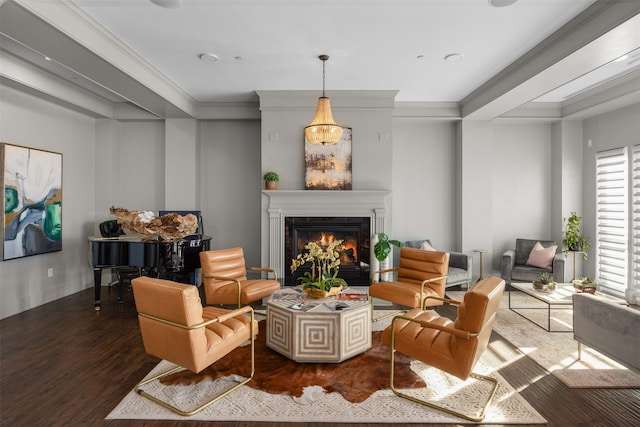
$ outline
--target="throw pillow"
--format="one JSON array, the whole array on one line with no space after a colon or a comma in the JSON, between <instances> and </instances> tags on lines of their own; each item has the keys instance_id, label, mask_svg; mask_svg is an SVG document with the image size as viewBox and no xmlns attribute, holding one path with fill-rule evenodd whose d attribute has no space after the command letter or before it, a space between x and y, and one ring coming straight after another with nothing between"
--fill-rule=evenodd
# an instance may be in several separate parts
<instances>
[{"instance_id":1,"label":"throw pillow","mask_svg":"<svg viewBox=\"0 0 640 427\"><path fill-rule=\"evenodd\" d=\"M557 250L557 245L552 245L545 249L540 242L537 242L532 249L527 261L525 265L529 265L541 268L550 269L552 268L552 262Z\"/></svg>"},{"instance_id":2,"label":"throw pillow","mask_svg":"<svg viewBox=\"0 0 640 427\"><path fill-rule=\"evenodd\" d=\"M436 249L431 246L427 241L423 241L420 247L420 249L430 251L436 251Z\"/></svg>"}]
</instances>

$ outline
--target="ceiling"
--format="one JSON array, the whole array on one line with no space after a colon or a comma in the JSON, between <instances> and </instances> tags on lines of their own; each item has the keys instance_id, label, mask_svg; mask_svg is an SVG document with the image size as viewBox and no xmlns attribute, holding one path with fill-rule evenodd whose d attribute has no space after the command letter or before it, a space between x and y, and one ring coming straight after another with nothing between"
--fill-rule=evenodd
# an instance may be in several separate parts
<instances>
[{"instance_id":1,"label":"ceiling","mask_svg":"<svg viewBox=\"0 0 640 427\"><path fill-rule=\"evenodd\" d=\"M397 90L396 101L430 103L463 102L493 79L499 85L500 73L529 52L564 28L578 16L584 19L595 7L607 2L592 0L519 0L510 6L496 7L490 3L513 3L505 0L181 0L56 0L59 9L46 9L41 0L16 0L17 4L34 13L60 31L73 37L73 31L63 28L52 12L64 7L95 26L119 48L129 51L147 67L195 103L256 102L256 90L322 91L322 64L317 55L326 54L331 57L326 64L326 87L328 92L340 90ZM621 76L640 73L640 42L628 40L611 50L608 45L594 46L588 61L569 62L553 76L544 76L545 83L521 96L517 104L530 101L562 102L574 95ZM122 88L81 68L79 60L42 43L30 43L3 21L1 48L114 102L130 97ZM556 53L555 63L570 59L567 53ZM109 45L103 52L92 51L109 62ZM217 60L202 61L200 54L214 54ZM76 41L91 50L91 40L80 40ZM129 75L136 74L111 61L113 65ZM625 61L613 62L624 54L630 55ZM447 60L448 55L458 55L456 62ZM575 50L586 47L577 39ZM162 7L154 3L163 3L178 7ZM44 61L41 55L49 55L52 61ZM594 24L594 31L604 32ZM560 38L557 46L566 42Z\"/></svg>"}]
</instances>

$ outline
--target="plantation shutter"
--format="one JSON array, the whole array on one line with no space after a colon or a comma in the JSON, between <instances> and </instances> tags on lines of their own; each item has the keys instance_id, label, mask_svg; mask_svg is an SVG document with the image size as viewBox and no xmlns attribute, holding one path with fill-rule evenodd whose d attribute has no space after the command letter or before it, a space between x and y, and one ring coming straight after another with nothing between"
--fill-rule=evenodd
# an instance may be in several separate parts
<instances>
[{"instance_id":1,"label":"plantation shutter","mask_svg":"<svg viewBox=\"0 0 640 427\"><path fill-rule=\"evenodd\" d=\"M640 145L635 145L633 148L633 168L632 172L633 184L633 264L633 280L634 284L633 288L636 290L640 289Z\"/></svg>"},{"instance_id":2,"label":"plantation shutter","mask_svg":"<svg viewBox=\"0 0 640 427\"><path fill-rule=\"evenodd\" d=\"M601 290L607 293L622 297L627 287L628 269L629 265L627 253L629 237L628 232L627 147L596 153L596 200L597 216L596 220L597 254L597 280L600 285Z\"/></svg>"}]
</instances>

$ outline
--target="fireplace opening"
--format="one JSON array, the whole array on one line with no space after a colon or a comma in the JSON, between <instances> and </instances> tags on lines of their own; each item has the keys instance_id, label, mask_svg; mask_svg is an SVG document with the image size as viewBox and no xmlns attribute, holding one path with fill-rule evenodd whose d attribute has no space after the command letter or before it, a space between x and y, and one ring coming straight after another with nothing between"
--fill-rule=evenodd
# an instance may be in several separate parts
<instances>
[{"instance_id":1,"label":"fireplace opening","mask_svg":"<svg viewBox=\"0 0 640 427\"><path fill-rule=\"evenodd\" d=\"M285 217L285 285L292 286L297 284L297 278L310 270L310 266L304 264L292 273L290 270L291 260L306 251L305 245L310 242L316 242L322 247L326 247L331 241L342 240L342 244L337 248L340 260L340 265L338 276L342 278L350 285L369 285L370 217Z\"/></svg>"}]
</instances>

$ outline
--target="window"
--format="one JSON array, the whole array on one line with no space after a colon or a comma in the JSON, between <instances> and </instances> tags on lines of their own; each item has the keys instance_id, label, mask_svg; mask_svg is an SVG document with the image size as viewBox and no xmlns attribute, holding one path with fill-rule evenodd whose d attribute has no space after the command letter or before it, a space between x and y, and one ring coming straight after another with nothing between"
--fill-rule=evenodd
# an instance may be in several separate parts
<instances>
[{"instance_id":1,"label":"window","mask_svg":"<svg viewBox=\"0 0 640 427\"><path fill-rule=\"evenodd\" d=\"M628 232L628 196L627 147L618 149L608 150L596 154L596 235L597 239L596 258L597 279L603 291L623 298L627 287L628 269L629 265L627 252L629 239Z\"/></svg>"},{"instance_id":2,"label":"window","mask_svg":"<svg viewBox=\"0 0 640 427\"><path fill-rule=\"evenodd\" d=\"M633 284L634 282L633 290L629 290L629 295L633 294L637 295L640 288L640 145L635 145L633 148L632 170L633 184L633 252ZM633 302L630 298L629 302Z\"/></svg>"}]
</instances>

